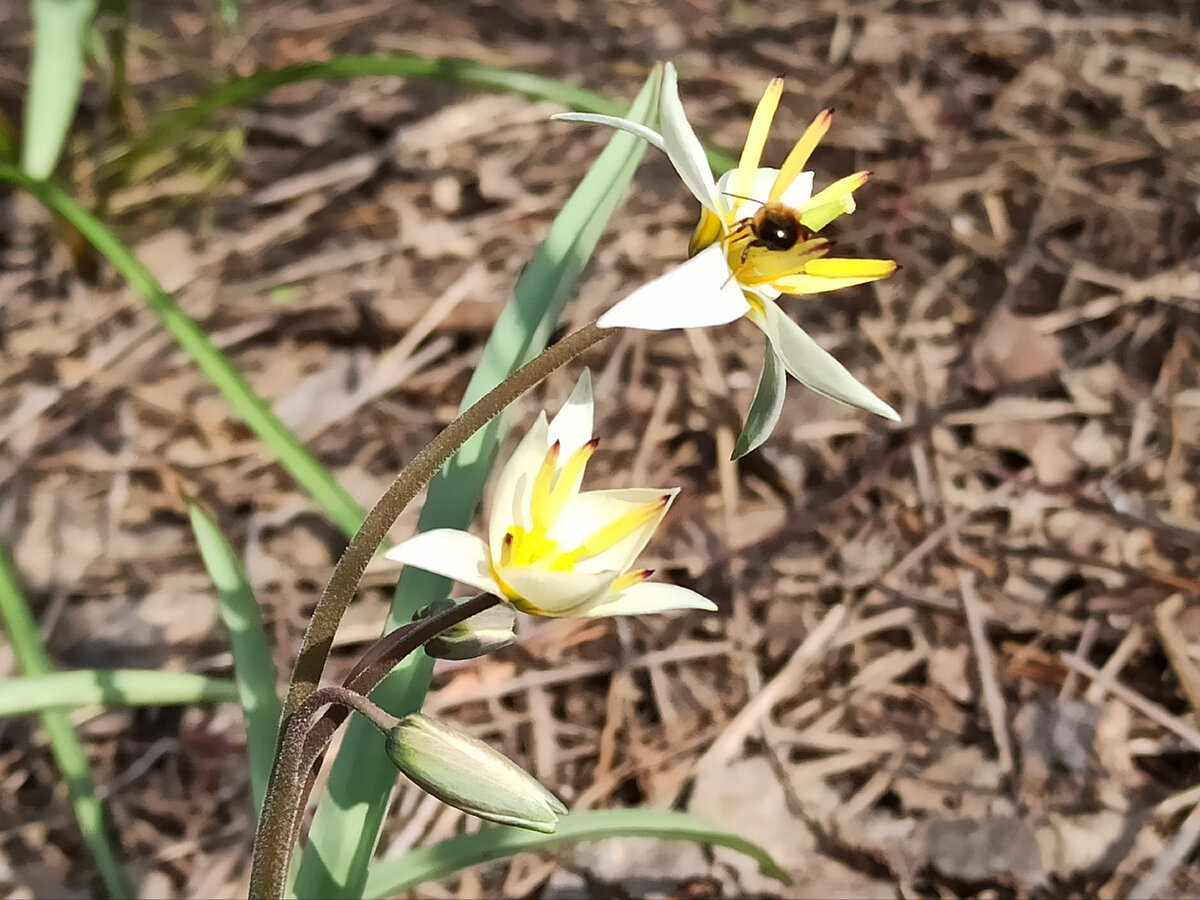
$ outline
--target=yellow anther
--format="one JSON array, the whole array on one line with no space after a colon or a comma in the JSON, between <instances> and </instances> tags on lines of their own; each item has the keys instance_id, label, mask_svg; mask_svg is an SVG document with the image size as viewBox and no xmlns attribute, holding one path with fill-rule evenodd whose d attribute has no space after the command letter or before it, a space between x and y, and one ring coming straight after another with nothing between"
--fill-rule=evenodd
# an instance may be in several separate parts
<instances>
[{"instance_id":1,"label":"yellow anther","mask_svg":"<svg viewBox=\"0 0 1200 900\"><path fill-rule=\"evenodd\" d=\"M654 570L650 569L645 569L627 572L614 580L610 588L611 593L618 593L649 578L653 574Z\"/></svg>"},{"instance_id":2,"label":"yellow anther","mask_svg":"<svg viewBox=\"0 0 1200 900\"><path fill-rule=\"evenodd\" d=\"M560 452L560 444L557 440L549 449L534 481L531 492L530 511L531 521L534 529L548 529L553 521L550 508L551 493Z\"/></svg>"},{"instance_id":3,"label":"yellow anther","mask_svg":"<svg viewBox=\"0 0 1200 900\"><path fill-rule=\"evenodd\" d=\"M833 109L826 109L817 116L794 146L785 161L770 191L768 201L778 201L803 170L815 148L831 127Z\"/></svg>"},{"instance_id":4,"label":"yellow anther","mask_svg":"<svg viewBox=\"0 0 1200 900\"><path fill-rule=\"evenodd\" d=\"M596 531L575 549L563 554L562 560L570 560L562 563L569 566L593 557L611 548L644 525L657 519L671 499L671 495L665 494L658 499L638 506L613 520Z\"/></svg>"},{"instance_id":5,"label":"yellow anther","mask_svg":"<svg viewBox=\"0 0 1200 900\"><path fill-rule=\"evenodd\" d=\"M743 197L752 189L755 173L760 164L767 137L782 94L784 78L776 76L768 85L756 108L740 158L736 174L731 183L731 193Z\"/></svg>"}]
</instances>

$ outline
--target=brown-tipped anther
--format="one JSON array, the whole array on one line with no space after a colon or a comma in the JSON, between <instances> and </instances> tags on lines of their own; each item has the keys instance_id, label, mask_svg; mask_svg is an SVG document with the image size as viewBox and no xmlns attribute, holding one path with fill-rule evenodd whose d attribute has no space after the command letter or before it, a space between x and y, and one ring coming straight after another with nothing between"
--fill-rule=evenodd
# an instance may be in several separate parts
<instances>
[{"instance_id":1,"label":"brown-tipped anther","mask_svg":"<svg viewBox=\"0 0 1200 900\"><path fill-rule=\"evenodd\" d=\"M593 451L597 449L600 442L600 437L594 437L587 442L586 446L590 448Z\"/></svg>"},{"instance_id":2,"label":"brown-tipped anther","mask_svg":"<svg viewBox=\"0 0 1200 900\"><path fill-rule=\"evenodd\" d=\"M672 499L673 495L668 493L661 495L659 501L659 505L664 507L670 503Z\"/></svg>"},{"instance_id":3,"label":"brown-tipped anther","mask_svg":"<svg viewBox=\"0 0 1200 900\"><path fill-rule=\"evenodd\" d=\"M648 579L654 574L655 570L653 569L643 569L640 573L642 580Z\"/></svg>"}]
</instances>

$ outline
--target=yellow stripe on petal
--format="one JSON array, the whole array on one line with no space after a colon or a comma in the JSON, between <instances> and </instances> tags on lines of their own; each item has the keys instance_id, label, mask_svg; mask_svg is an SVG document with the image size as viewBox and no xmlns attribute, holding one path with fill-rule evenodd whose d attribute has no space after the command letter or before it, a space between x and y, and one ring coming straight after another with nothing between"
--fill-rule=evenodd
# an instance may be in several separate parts
<instances>
[{"instance_id":1,"label":"yellow stripe on petal","mask_svg":"<svg viewBox=\"0 0 1200 900\"><path fill-rule=\"evenodd\" d=\"M787 251L778 251L752 246L747 254L745 265L739 266L736 275L740 284L749 287L773 283L781 278L806 272L812 264L829 251L829 241L824 238L817 238L799 244ZM741 250L730 247L731 265L740 261Z\"/></svg>"},{"instance_id":2,"label":"yellow stripe on petal","mask_svg":"<svg viewBox=\"0 0 1200 900\"><path fill-rule=\"evenodd\" d=\"M737 173L731 186L733 194L744 197L753 185L754 174L760 164L767 137L782 94L783 86L783 77L776 76L768 85L756 108L740 158Z\"/></svg>"},{"instance_id":3,"label":"yellow stripe on petal","mask_svg":"<svg viewBox=\"0 0 1200 900\"><path fill-rule=\"evenodd\" d=\"M872 259L826 258L812 260L806 267L807 274L823 278L865 278L877 279L889 276L896 270L897 264L894 260Z\"/></svg>"},{"instance_id":4,"label":"yellow stripe on petal","mask_svg":"<svg viewBox=\"0 0 1200 900\"><path fill-rule=\"evenodd\" d=\"M563 507L576 488L590 459L598 444L598 439L593 439L571 454L556 477L548 499L546 512L548 524L556 521Z\"/></svg>"},{"instance_id":5,"label":"yellow stripe on petal","mask_svg":"<svg viewBox=\"0 0 1200 900\"><path fill-rule=\"evenodd\" d=\"M642 504L623 514L600 528L573 550L563 554L553 566L557 569L566 569L582 561L593 557L611 548L643 526L657 519L672 499L672 494L664 494L657 500Z\"/></svg>"},{"instance_id":6,"label":"yellow stripe on petal","mask_svg":"<svg viewBox=\"0 0 1200 900\"><path fill-rule=\"evenodd\" d=\"M702 250L711 245L720 238L725 228L725 223L713 213L707 209L703 209L700 220L689 244L688 253L689 258L693 257Z\"/></svg>"},{"instance_id":7,"label":"yellow stripe on petal","mask_svg":"<svg viewBox=\"0 0 1200 900\"><path fill-rule=\"evenodd\" d=\"M530 514L533 530L547 530L553 522L552 511L550 507L551 493L561 445L556 441L549 449L532 485Z\"/></svg>"},{"instance_id":8,"label":"yellow stripe on petal","mask_svg":"<svg viewBox=\"0 0 1200 900\"><path fill-rule=\"evenodd\" d=\"M769 201L778 201L790 185L803 170L815 148L831 127L833 109L827 109L819 113L794 146L786 159L770 192Z\"/></svg>"},{"instance_id":9,"label":"yellow stripe on petal","mask_svg":"<svg viewBox=\"0 0 1200 900\"><path fill-rule=\"evenodd\" d=\"M653 574L654 570L650 569L643 569L628 572L615 579L610 588L610 593L619 593L647 579Z\"/></svg>"},{"instance_id":10,"label":"yellow stripe on petal","mask_svg":"<svg viewBox=\"0 0 1200 900\"><path fill-rule=\"evenodd\" d=\"M806 273L778 279L773 283L774 287L784 293L797 294L813 294L824 293L875 281L888 276L895 270L894 264L890 271L884 271L882 267L869 274L840 277L822 277ZM856 260L845 260L845 262L861 262Z\"/></svg>"}]
</instances>

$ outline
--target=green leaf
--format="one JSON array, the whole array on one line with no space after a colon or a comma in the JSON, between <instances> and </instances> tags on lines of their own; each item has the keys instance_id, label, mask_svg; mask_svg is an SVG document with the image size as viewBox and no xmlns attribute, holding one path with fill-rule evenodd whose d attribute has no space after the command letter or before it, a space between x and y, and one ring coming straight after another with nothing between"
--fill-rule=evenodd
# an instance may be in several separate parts
<instances>
[{"instance_id":1,"label":"green leaf","mask_svg":"<svg viewBox=\"0 0 1200 900\"><path fill-rule=\"evenodd\" d=\"M84 41L97 7L97 0L32 0L33 44L23 132L22 163L26 172L34 178L48 178L57 164L79 100L84 73Z\"/></svg>"},{"instance_id":2,"label":"green leaf","mask_svg":"<svg viewBox=\"0 0 1200 900\"><path fill-rule=\"evenodd\" d=\"M83 746L67 712L60 710L49 710L41 714L41 723L48 736L51 752L63 777L77 823L108 895L114 898L134 897L134 890L121 865L119 846L111 836L104 807L97 795ZM0 546L0 616L18 667L28 676L44 676L51 672L51 661L42 642L35 622L21 591L4 548Z\"/></svg>"},{"instance_id":3,"label":"green leaf","mask_svg":"<svg viewBox=\"0 0 1200 900\"><path fill-rule=\"evenodd\" d=\"M119 156L111 161L128 169L147 154L168 146L203 123L216 112L243 104L282 86L307 80L329 80L373 76L395 76L412 79L431 80L494 91L515 93L535 99L557 103L574 110L620 116L625 111L619 102L560 80L532 73L500 68L465 60L429 58L411 53L387 56L340 56L326 61L300 64L272 70L264 70L226 82L197 97L191 98L177 110L156 123L147 135L130 148L123 158ZM711 164L718 173L737 166L736 157L711 147L707 152Z\"/></svg>"},{"instance_id":4,"label":"green leaf","mask_svg":"<svg viewBox=\"0 0 1200 900\"><path fill-rule=\"evenodd\" d=\"M172 706L208 702L237 701L238 695L233 681L191 673L135 669L101 670L88 669L57 672L0 680L0 718L39 713L49 710L67 710L90 706L114 707Z\"/></svg>"},{"instance_id":5,"label":"green leaf","mask_svg":"<svg viewBox=\"0 0 1200 900\"><path fill-rule=\"evenodd\" d=\"M277 674L258 605L238 559L215 524L198 503L189 502L189 518L206 568L217 590L220 612L230 635L236 685L247 728L250 775L256 811L260 811L275 754L281 710L277 689Z\"/></svg>"},{"instance_id":6,"label":"green leaf","mask_svg":"<svg viewBox=\"0 0 1200 900\"><path fill-rule=\"evenodd\" d=\"M152 274L110 230L65 192L49 182L33 179L16 167L0 162L0 181L12 182L35 196L42 204L68 221L111 263L148 305L184 350L218 389L250 428L267 446L289 472L345 534L353 535L366 513L307 449L302 442L272 411L269 405L260 398L197 324L183 312L171 295L164 291Z\"/></svg>"},{"instance_id":7,"label":"green leaf","mask_svg":"<svg viewBox=\"0 0 1200 900\"><path fill-rule=\"evenodd\" d=\"M732 456L735 460L751 452L767 440L776 426L784 404L786 384L786 371L771 344L767 342L764 351L763 366L758 386L735 446Z\"/></svg>"},{"instance_id":8,"label":"green leaf","mask_svg":"<svg viewBox=\"0 0 1200 900\"><path fill-rule=\"evenodd\" d=\"M223 25L230 30L235 29L239 25L240 19L240 8L238 0L216 0L216 4L218 8Z\"/></svg>"},{"instance_id":9,"label":"green leaf","mask_svg":"<svg viewBox=\"0 0 1200 900\"><path fill-rule=\"evenodd\" d=\"M645 143L626 134L615 135L559 214L536 255L526 267L495 326L463 400L464 409L544 347L580 275L622 197L645 151ZM369 864L395 780L395 772L373 727L352 718L331 772L326 795L320 801L300 862L294 888L297 897L361 897ZM432 482L417 526L423 531L438 527L466 528L473 517L506 426L506 416L491 422L463 446ZM371 695L375 701L398 717L421 709L432 671L432 661L420 650L405 660ZM410 620L417 610L448 595L448 580L414 568L402 570L386 631ZM662 73L657 68L629 109L629 118L652 123Z\"/></svg>"},{"instance_id":10,"label":"green leaf","mask_svg":"<svg viewBox=\"0 0 1200 900\"><path fill-rule=\"evenodd\" d=\"M475 834L457 836L430 846L410 851L400 858L384 860L373 866L365 888L367 898L386 898L414 888L423 883L438 880L470 866L511 856L517 853L542 851L558 845L616 837L645 837L680 840L729 848L753 858L764 875L790 885L790 877L762 848L733 834L684 812L637 809L623 809L574 813L559 819L557 831L549 836L511 827L486 828Z\"/></svg>"}]
</instances>

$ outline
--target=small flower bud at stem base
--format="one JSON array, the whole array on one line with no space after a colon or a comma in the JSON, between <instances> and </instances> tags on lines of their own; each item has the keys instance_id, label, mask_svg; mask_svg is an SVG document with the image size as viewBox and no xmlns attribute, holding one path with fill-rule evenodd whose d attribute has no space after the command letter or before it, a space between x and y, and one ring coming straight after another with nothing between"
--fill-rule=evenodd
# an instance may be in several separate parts
<instances>
[{"instance_id":1,"label":"small flower bud at stem base","mask_svg":"<svg viewBox=\"0 0 1200 900\"><path fill-rule=\"evenodd\" d=\"M440 721L418 714L405 716L388 734L385 745L388 756L403 773L421 788L449 805L486 820L551 834L556 830L558 816L567 812L565 806L535 779L510 760L483 742Z\"/></svg>"},{"instance_id":2,"label":"small flower bud at stem base","mask_svg":"<svg viewBox=\"0 0 1200 900\"><path fill-rule=\"evenodd\" d=\"M490 654L517 641L514 631L516 613L508 604L498 604L446 629L424 645L425 652L434 658L450 660L464 660ZM421 619L442 614L466 601L466 598L452 598L434 602L417 612L413 619Z\"/></svg>"}]
</instances>

